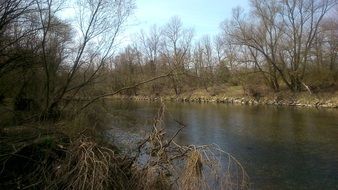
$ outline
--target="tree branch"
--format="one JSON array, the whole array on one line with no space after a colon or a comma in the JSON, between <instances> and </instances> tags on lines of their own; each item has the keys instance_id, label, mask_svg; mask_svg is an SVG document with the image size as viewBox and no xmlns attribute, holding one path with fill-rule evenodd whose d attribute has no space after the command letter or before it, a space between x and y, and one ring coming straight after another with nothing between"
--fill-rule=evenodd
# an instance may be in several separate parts
<instances>
[{"instance_id":1,"label":"tree branch","mask_svg":"<svg viewBox=\"0 0 338 190\"><path fill-rule=\"evenodd\" d=\"M138 83L130 86L124 87L118 90L113 92L100 95L96 97L91 100L80 109L79 111L81 111L87 107L94 102L100 99L108 96L112 96L117 94L123 91L134 88L147 83L154 81L158 79L167 77L171 75L173 70L171 70L171 71L163 75L157 76Z\"/></svg>"}]
</instances>

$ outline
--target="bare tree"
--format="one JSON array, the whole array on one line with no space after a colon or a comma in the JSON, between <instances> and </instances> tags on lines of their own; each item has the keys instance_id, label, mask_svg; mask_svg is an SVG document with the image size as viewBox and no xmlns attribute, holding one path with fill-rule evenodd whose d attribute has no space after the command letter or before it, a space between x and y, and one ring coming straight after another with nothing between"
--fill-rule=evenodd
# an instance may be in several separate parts
<instances>
[{"instance_id":1,"label":"bare tree","mask_svg":"<svg viewBox=\"0 0 338 190\"><path fill-rule=\"evenodd\" d=\"M314 44L314 40L318 34L320 25L324 17L328 12L337 2L334 0L307 0L309 1L301 0L285 1L282 1L283 9L282 14L285 27L285 31L283 37L284 45L279 53L281 62L286 66L290 66L288 68L289 81L285 80L286 85L295 92L301 90L301 86L304 85L303 80L305 70L308 62L310 58L310 53L312 48Z\"/></svg>"},{"instance_id":2,"label":"bare tree","mask_svg":"<svg viewBox=\"0 0 338 190\"><path fill-rule=\"evenodd\" d=\"M173 17L169 22L162 30L164 38L164 42L162 45L163 51L162 49L163 54L167 56L169 63L170 67L174 68L174 72L172 76L172 82L174 90L177 95L181 93L181 87L183 82L180 76L183 72L184 73L188 66L187 65L190 53L191 43L193 37L193 33L192 29L185 29L181 21L178 17Z\"/></svg>"},{"instance_id":3,"label":"bare tree","mask_svg":"<svg viewBox=\"0 0 338 190\"><path fill-rule=\"evenodd\" d=\"M310 52L313 47L315 38L318 34L318 30L321 22L328 11L335 5L336 1L326 0L322 1L316 0L304 1L306 0L284 0L280 1L274 0L265 1L251 0L251 15L253 19L246 17L241 9L235 9L233 18L229 25L224 26L225 33L233 40L233 44L249 48L252 55L260 54L253 58L263 57L265 59L258 62L256 60L255 64L269 82L271 88L278 92L279 88L279 76L291 91L300 91L303 85L306 86L303 81L304 73L308 62L310 58Z\"/></svg>"},{"instance_id":4,"label":"bare tree","mask_svg":"<svg viewBox=\"0 0 338 190\"><path fill-rule=\"evenodd\" d=\"M142 74L142 65L139 63L140 61L139 55L140 53L136 47L128 46L117 56L116 56L114 60L113 60L115 64L115 68L113 74L116 79L117 79L115 84L113 88L113 90L117 90L126 86L131 86L137 84L140 80L141 82ZM131 88L126 90L125 93L128 95L138 95L137 90L139 90L135 87L136 88Z\"/></svg>"},{"instance_id":5,"label":"bare tree","mask_svg":"<svg viewBox=\"0 0 338 190\"><path fill-rule=\"evenodd\" d=\"M39 11L42 35L41 43L43 59L43 63L46 77L46 102L43 111L42 118L54 117L60 110L60 103L65 96L70 97L74 97L86 86L95 80L98 73L113 53L114 45L117 37L120 32L123 25L128 17L131 13L134 7L133 1L129 0L120 0L112 2L104 0L81 0L77 1L77 5L75 11L77 12L78 26L74 31L76 32L74 43L67 48L62 47L63 50L69 49L73 51L67 51L67 59L58 59L56 64L58 69L51 69L53 64L49 55L52 50L49 46L51 45L51 36L54 35L53 28L57 26L57 30L62 30L61 25L56 23L55 13L59 10L60 6L59 2L55 2L52 0L37 0L35 1ZM65 76L62 81L58 81L59 86L51 88L51 84L55 78L51 78L51 74L55 75L61 69ZM66 106L69 104L62 104Z\"/></svg>"},{"instance_id":6,"label":"bare tree","mask_svg":"<svg viewBox=\"0 0 338 190\"><path fill-rule=\"evenodd\" d=\"M150 64L150 68L152 76L153 75L155 75L157 71L157 58L159 57L160 49L160 45L162 38L161 40L162 37L160 32L156 25L153 25L150 29L148 35L143 32L145 31L141 31L139 35L140 43L141 43L141 47L144 53L143 53L146 57L146 62Z\"/></svg>"},{"instance_id":7,"label":"bare tree","mask_svg":"<svg viewBox=\"0 0 338 190\"><path fill-rule=\"evenodd\" d=\"M28 1L20 0L2 0L0 3L0 78L5 74L10 72L13 68L17 67L13 64L16 60L21 59L20 55L15 53L15 51L12 51L15 46L23 41L27 37L36 31L36 28L27 27L27 23L32 23L26 16L30 13L34 11L33 5L34 1L32 0Z\"/></svg>"},{"instance_id":8,"label":"bare tree","mask_svg":"<svg viewBox=\"0 0 338 190\"><path fill-rule=\"evenodd\" d=\"M214 55L214 50L209 36L203 36L195 45L195 46L193 54L193 60L194 64L195 74L206 91L208 91L208 87L212 86L214 83L214 74L216 63L216 58Z\"/></svg>"}]
</instances>

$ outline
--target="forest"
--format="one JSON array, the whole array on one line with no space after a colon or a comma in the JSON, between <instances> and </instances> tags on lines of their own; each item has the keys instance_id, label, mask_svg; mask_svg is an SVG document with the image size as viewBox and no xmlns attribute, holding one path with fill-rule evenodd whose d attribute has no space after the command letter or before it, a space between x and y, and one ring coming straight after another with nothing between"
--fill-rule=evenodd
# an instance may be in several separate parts
<instances>
[{"instance_id":1,"label":"forest","mask_svg":"<svg viewBox=\"0 0 338 190\"><path fill-rule=\"evenodd\" d=\"M128 19L137 8L133 0L79 0L70 2L59 0L1 0L0 5L0 161L0 187L16 188L48 188L93 189L94 185L89 180L82 184L70 173L67 179L62 178L63 172L72 170L71 166L82 167L74 163L83 156L90 157L92 152L98 153L95 159L114 160L122 164L111 166L127 172L125 168L131 163L111 153L115 147L108 150L109 145L96 133L95 129L104 125L108 112L104 102L115 96L122 97L168 97L191 96L191 92L198 92L204 97L222 96L247 97L257 100L266 97L304 97L321 101L333 101L333 107L338 105L338 2L334 0L250 0L250 9L234 8L232 17L221 22L217 36L194 37L194 29L184 25L179 17L174 16L161 26L154 25L133 35L130 44L121 43L122 33L128 30ZM8 167L7 163L23 162L26 156L36 154L33 158L47 163L36 172L31 168L24 174L15 173L27 166ZM61 177L54 180L55 176L36 177L36 173L49 171L65 157L68 164L61 173L52 174ZM125 181L124 176L113 176L116 184L105 181L95 181L96 188L101 189L112 186L117 189L128 187L118 180ZM99 175L106 175L105 164L97 166L93 160L87 160L101 169ZM70 19L65 13L70 7L73 13ZM68 155L69 150L75 152L73 157ZM139 186L140 190L148 186ZM185 125L178 121L178 125ZM190 154L196 156L195 151Z\"/></svg>"}]
</instances>

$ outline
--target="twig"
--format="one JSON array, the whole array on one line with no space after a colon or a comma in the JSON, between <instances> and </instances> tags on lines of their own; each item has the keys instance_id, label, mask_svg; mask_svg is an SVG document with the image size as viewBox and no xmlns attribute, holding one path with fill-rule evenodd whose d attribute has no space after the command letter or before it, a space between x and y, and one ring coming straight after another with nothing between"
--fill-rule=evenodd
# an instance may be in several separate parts
<instances>
[{"instance_id":1,"label":"twig","mask_svg":"<svg viewBox=\"0 0 338 190\"><path fill-rule=\"evenodd\" d=\"M179 128L176 132L167 143L168 144L166 144L162 147L165 148L169 146L175 137L179 134L182 129L186 127L187 126L183 123L175 119L174 121L176 122L181 126L180 129Z\"/></svg>"}]
</instances>

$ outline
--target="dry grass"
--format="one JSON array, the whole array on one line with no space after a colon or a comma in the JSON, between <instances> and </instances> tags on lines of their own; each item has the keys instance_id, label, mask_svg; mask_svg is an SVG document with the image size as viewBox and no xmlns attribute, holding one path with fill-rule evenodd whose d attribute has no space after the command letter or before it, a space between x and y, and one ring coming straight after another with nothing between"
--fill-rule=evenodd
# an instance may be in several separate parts
<instances>
[{"instance_id":1,"label":"dry grass","mask_svg":"<svg viewBox=\"0 0 338 190\"><path fill-rule=\"evenodd\" d=\"M110 169L115 162L115 155L113 151L107 148L99 146L93 141L87 138L80 138L70 146L68 156L63 163L56 167L55 178L56 180L51 183L54 187L65 189L86 190L91 190L95 189L100 190L106 189L110 183Z\"/></svg>"},{"instance_id":2,"label":"dry grass","mask_svg":"<svg viewBox=\"0 0 338 190\"><path fill-rule=\"evenodd\" d=\"M245 96L245 94L243 90L243 86L232 86L226 85L222 84L224 85L218 85L211 88L207 91L204 89L193 89L189 91L182 93L179 97L199 98L209 98L213 96L222 97L241 97Z\"/></svg>"},{"instance_id":3,"label":"dry grass","mask_svg":"<svg viewBox=\"0 0 338 190\"><path fill-rule=\"evenodd\" d=\"M185 166L182 173L180 177L181 181L179 189L222 189L226 190L237 189L249 189L249 178L240 162L230 154L223 151L216 145L206 145L197 147L193 146L189 146L189 153L185 159Z\"/></svg>"},{"instance_id":4,"label":"dry grass","mask_svg":"<svg viewBox=\"0 0 338 190\"><path fill-rule=\"evenodd\" d=\"M203 187L208 186L201 180L199 180L203 177L202 174L202 168L203 164L202 156L199 151L196 150L192 150L187 156L185 167L183 171L182 175L180 179L180 187L187 190L200 189Z\"/></svg>"},{"instance_id":5,"label":"dry grass","mask_svg":"<svg viewBox=\"0 0 338 190\"><path fill-rule=\"evenodd\" d=\"M0 189L76 189L76 190L129 189L128 178L131 160L116 154L113 147L103 144L99 144L95 139L82 136L77 138L72 142L61 142L61 139L66 136L60 136L60 134L44 134L40 133L32 137L31 136L17 138L17 144L11 136L7 138L8 142L1 140L1 148L8 147L6 151L4 149L0 157Z\"/></svg>"}]
</instances>

